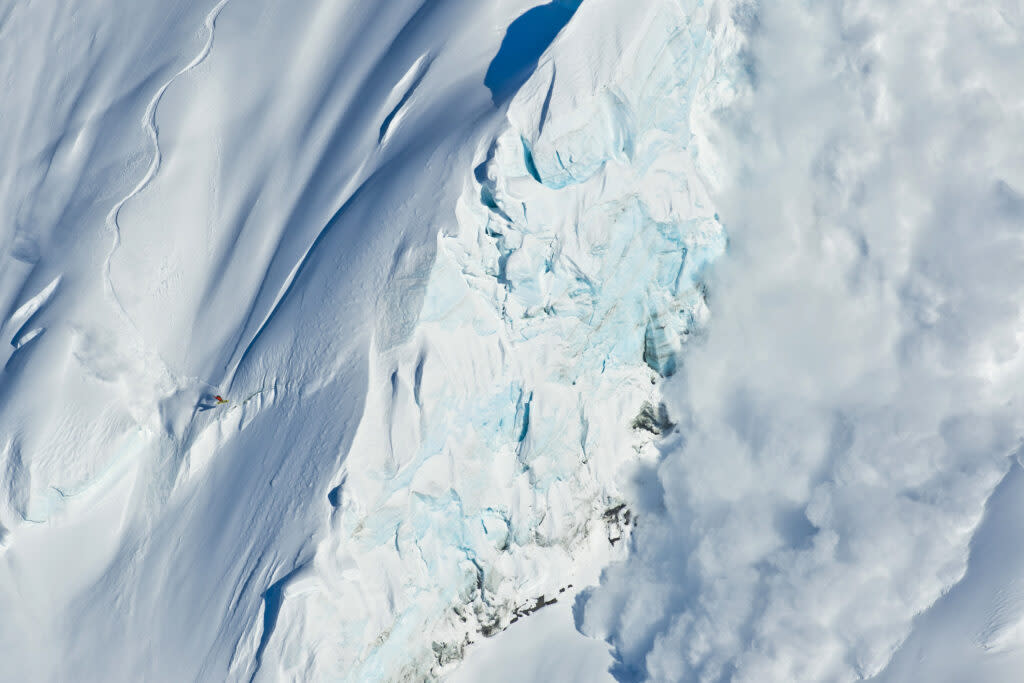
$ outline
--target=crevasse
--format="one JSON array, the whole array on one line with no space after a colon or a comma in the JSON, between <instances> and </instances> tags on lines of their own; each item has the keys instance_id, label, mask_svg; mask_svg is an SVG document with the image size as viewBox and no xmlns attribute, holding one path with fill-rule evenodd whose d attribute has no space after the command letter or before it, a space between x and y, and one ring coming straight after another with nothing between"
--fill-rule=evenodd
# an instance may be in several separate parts
<instances>
[{"instance_id":1,"label":"crevasse","mask_svg":"<svg viewBox=\"0 0 1024 683\"><path fill-rule=\"evenodd\" d=\"M285 593L280 619L293 623L266 650L263 666L275 658L281 672L306 671L353 680L393 680L438 675L462 657L465 646L596 580L599 569L624 549L630 516L622 513L622 485L636 460L653 457L649 443L669 420L658 409L658 376L674 373L684 343L708 318L701 274L725 249L725 235L704 189L689 128L690 105L714 79L705 8L666 2L653 4L624 25L602 16L601 4L584 5L510 104L507 127L496 139L481 141L478 168L465 170L465 187L450 225L441 226L435 262L425 278L424 304L415 329L397 346L379 339L366 411L332 500L336 507L330 533L317 552L312 581ZM602 44L602 37L626 45L616 58L590 56L598 71L591 80L559 77Z\"/></svg>"}]
</instances>

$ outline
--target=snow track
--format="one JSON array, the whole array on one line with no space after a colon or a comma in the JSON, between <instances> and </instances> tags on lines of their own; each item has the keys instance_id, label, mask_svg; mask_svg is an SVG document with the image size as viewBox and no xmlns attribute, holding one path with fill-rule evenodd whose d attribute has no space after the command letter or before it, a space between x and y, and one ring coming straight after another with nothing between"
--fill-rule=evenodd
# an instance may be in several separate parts
<instances>
[{"instance_id":1,"label":"snow track","mask_svg":"<svg viewBox=\"0 0 1024 683\"><path fill-rule=\"evenodd\" d=\"M230 0L219 0L203 21L206 35L204 44L192 60L159 87L147 106L142 119L142 125L146 132L152 147L152 160L144 175L130 192L117 202L107 215L106 223L113 234L113 244L104 264L104 284L108 293L121 310L127 314L117 297L110 279L110 263L121 241L120 228L118 217L123 206L147 187L159 171L162 159L156 117L157 109L165 93L174 82L200 65L208 56L213 47L215 26L217 18Z\"/></svg>"}]
</instances>

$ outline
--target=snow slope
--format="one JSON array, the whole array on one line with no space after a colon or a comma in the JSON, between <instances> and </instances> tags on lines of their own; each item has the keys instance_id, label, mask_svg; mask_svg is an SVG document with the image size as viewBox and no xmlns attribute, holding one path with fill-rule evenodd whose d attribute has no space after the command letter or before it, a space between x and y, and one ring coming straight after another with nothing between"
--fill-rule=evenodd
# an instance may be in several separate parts
<instances>
[{"instance_id":1,"label":"snow slope","mask_svg":"<svg viewBox=\"0 0 1024 683\"><path fill-rule=\"evenodd\" d=\"M1019 573L1019 526L1007 510L1019 477L1009 470L1024 436L1021 409L1024 184L1021 13L1018 3L865 2L739 3L730 14L741 46L733 105L694 122L713 144L704 146L713 199L730 236L730 254L715 265L709 282L711 319L705 336L686 350L683 369L662 387L670 414L679 418L679 437L662 443L663 458L647 478L656 494L643 499L630 559L609 571L580 607L582 631L614 644L620 680L849 681L879 676L887 680L1017 680L1021 669L1016 588L1008 577Z\"/></svg>"},{"instance_id":2,"label":"snow slope","mask_svg":"<svg viewBox=\"0 0 1024 683\"><path fill-rule=\"evenodd\" d=\"M882 672L872 680L883 681L900 681L921 678L933 681L962 681L966 680L1013 681L1024 668L1024 591L1021 584L1020 568L1024 562L1018 541L1023 533L1024 471L1016 461L988 500L984 517L973 537L964 577L933 605L915 620L914 628Z\"/></svg>"},{"instance_id":3,"label":"snow slope","mask_svg":"<svg viewBox=\"0 0 1024 683\"><path fill-rule=\"evenodd\" d=\"M1024 663L1017 511L1020 441L1021 105L1016 86L1023 14L1010 3L758 3L745 0L495 0L132 2L0 4L0 159L0 324L6 342L0 388L0 659L11 680L601 680L718 680L1011 679Z\"/></svg>"},{"instance_id":4,"label":"snow slope","mask_svg":"<svg viewBox=\"0 0 1024 683\"><path fill-rule=\"evenodd\" d=\"M40 70L15 70L14 41L7 42L10 91L3 118L22 123L4 134L9 165L4 185L4 296L13 350L3 372L4 544L0 635L8 674L28 680L247 678L257 669L274 630L279 582L309 562L330 518L329 487L351 445L367 393L371 340L400 333L404 320L414 318L420 299L406 295L405 279L431 262L437 228L452 215L463 176L452 182L452 169L472 169L474 131L487 131L502 121L482 80L506 28L529 7L524 3L411 2L302 5L231 2L217 6L138 6L123 15L98 2L71 10L17 5L4 16L7 35L42 33L51 40L16 54ZM212 395L224 394L231 403L215 408Z\"/></svg>"},{"instance_id":5,"label":"snow slope","mask_svg":"<svg viewBox=\"0 0 1024 683\"><path fill-rule=\"evenodd\" d=\"M461 172L464 188L451 219L441 224L436 257L429 270L401 260L394 267L424 301L411 330L377 330L366 410L332 496L337 508L313 563L285 583L274 638L262 653L263 667L277 666L278 677L357 680L407 680L442 674L463 656L466 646L505 628L555 600L569 601L579 587L596 582L598 569L622 550L632 515L621 499L624 467L651 456L652 431L666 429L657 411L656 378L671 373L681 340L699 328L707 309L699 286L702 267L724 250L724 239L688 150L688 108L711 51L699 29L704 13L686 14L670 3L655 4L619 23L607 21L608 6L584 4L510 104L507 128L478 142L474 164ZM604 49L616 39L627 58L610 58ZM561 69L580 74L585 63L589 78L561 79ZM646 432L638 423L646 408L649 422ZM581 49L583 35L594 41L589 51Z\"/></svg>"}]
</instances>

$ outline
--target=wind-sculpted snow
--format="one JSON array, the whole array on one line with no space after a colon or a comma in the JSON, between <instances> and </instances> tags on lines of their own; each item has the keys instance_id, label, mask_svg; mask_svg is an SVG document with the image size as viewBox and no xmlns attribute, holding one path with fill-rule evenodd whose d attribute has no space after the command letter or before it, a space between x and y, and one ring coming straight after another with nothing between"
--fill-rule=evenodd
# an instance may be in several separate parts
<instances>
[{"instance_id":1,"label":"wind-sculpted snow","mask_svg":"<svg viewBox=\"0 0 1024 683\"><path fill-rule=\"evenodd\" d=\"M317 651L310 677L352 680L409 680L441 673L463 656L465 647L594 582L596 570L623 550L633 514L623 503L621 481L630 466L653 455L646 445L669 421L655 409L657 373L670 374L686 336L698 331L706 313L700 274L724 250L724 236L689 157L687 128L690 81L702 78L709 52L696 22L668 3L644 11L627 30L632 55L604 74L606 87L580 92L578 82L552 80L563 52L580 50L573 37L598 30L603 11L584 7L551 52L538 72L511 103L510 126L492 142L481 144L476 172L462 171L466 179L454 222L440 226L436 259L428 272L397 261L394 267L411 288L423 287L423 309L406 341L378 335L366 411L335 492L331 534L319 547L313 567L286 595L263 665L290 676Z\"/></svg>"}]
</instances>

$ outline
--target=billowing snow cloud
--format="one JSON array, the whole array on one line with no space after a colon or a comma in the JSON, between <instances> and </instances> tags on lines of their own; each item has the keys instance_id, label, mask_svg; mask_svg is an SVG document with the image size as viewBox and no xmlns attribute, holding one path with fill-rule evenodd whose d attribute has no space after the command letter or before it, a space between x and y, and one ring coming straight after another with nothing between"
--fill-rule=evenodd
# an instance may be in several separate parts
<instances>
[{"instance_id":1,"label":"billowing snow cloud","mask_svg":"<svg viewBox=\"0 0 1024 683\"><path fill-rule=\"evenodd\" d=\"M1013 4L936 2L738 3L730 13L745 42L738 54L746 89L730 108L704 111L694 125L708 137L702 149L715 182L714 202L730 235L730 254L715 267L710 289L711 323L699 344L690 344L678 374L663 387L677 431L663 442L658 467L635 475L639 522L629 560L606 571L601 585L576 606L582 629L614 643L622 680L851 680L878 675L910 631L913 620L963 576L969 543L987 499L1008 469L1024 432L1021 410L1021 304L1024 291L1024 100L1019 87L1024 14Z\"/></svg>"}]
</instances>

